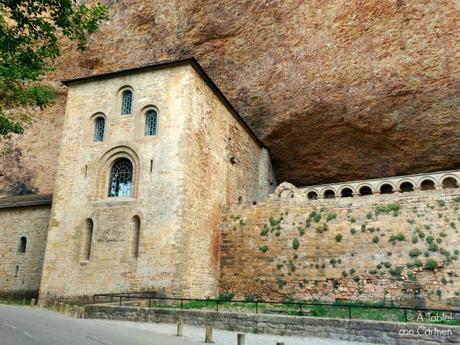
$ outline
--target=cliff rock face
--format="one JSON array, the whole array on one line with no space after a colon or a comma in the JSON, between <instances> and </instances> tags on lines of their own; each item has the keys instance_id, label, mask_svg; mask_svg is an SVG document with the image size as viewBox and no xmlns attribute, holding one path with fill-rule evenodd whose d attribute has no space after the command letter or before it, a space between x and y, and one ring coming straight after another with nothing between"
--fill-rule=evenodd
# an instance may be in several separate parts
<instances>
[{"instance_id":1,"label":"cliff rock face","mask_svg":"<svg viewBox=\"0 0 460 345\"><path fill-rule=\"evenodd\" d=\"M83 53L77 52L72 45L65 42L62 56L56 63L56 69L49 77L52 81L133 66L154 61L195 56L270 151L279 181L288 181L298 185L395 175L460 167L459 60L458 54L460 9L456 2L448 0L337 0L333 1L267 0L239 1L191 0L107 0L110 7L110 18L90 40L90 49ZM3 187L20 172L33 176L31 184L41 192L52 191L56 156L65 104L65 89L61 87L57 103L48 108L26 135L16 140L16 154L1 166L0 179Z\"/></svg>"}]
</instances>

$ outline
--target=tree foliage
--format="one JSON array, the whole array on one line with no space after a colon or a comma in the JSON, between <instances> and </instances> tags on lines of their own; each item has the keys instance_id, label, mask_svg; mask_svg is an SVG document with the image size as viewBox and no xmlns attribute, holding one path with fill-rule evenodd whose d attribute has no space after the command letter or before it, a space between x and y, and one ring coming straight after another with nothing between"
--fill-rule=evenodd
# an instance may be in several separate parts
<instances>
[{"instance_id":1,"label":"tree foliage","mask_svg":"<svg viewBox=\"0 0 460 345\"><path fill-rule=\"evenodd\" d=\"M61 34L76 42L79 50L86 50L88 36L97 30L102 20L106 18L107 9L105 5L98 4L91 6L77 4L75 0L0 0L0 137L4 137L12 133L22 133L25 120L27 117L23 110L29 107L44 107L53 99L54 95L52 88L40 82L42 76L50 70L51 61L60 55L59 38Z\"/></svg>"}]
</instances>

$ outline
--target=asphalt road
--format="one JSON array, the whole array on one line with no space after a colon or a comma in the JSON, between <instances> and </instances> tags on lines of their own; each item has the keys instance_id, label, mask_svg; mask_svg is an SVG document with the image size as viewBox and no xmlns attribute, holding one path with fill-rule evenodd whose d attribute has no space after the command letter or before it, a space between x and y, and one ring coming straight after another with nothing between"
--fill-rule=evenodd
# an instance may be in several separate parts
<instances>
[{"instance_id":1,"label":"asphalt road","mask_svg":"<svg viewBox=\"0 0 460 345\"><path fill-rule=\"evenodd\" d=\"M102 320L90 320L69 318L57 313L44 310L39 310L29 307L24 307L0 305L0 345L120 345L194 345L203 343L186 338L182 338L152 331L143 327L136 327L135 323L127 322L126 324L119 322L113 322Z\"/></svg>"}]
</instances>

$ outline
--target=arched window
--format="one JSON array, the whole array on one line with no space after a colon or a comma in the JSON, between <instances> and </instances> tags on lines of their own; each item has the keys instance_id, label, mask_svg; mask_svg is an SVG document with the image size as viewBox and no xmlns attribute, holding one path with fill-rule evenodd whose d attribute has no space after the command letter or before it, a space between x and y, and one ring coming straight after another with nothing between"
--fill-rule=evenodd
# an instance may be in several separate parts
<instances>
[{"instance_id":1,"label":"arched window","mask_svg":"<svg viewBox=\"0 0 460 345\"><path fill-rule=\"evenodd\" d=\"M333 190L329 189L325 191L324 194L324 198L328 199L333 198L335 198L335 192Z\"/></svg>"},{"instance_id":2,"label":"arched window","mask_svg":"<svg viewBox=\"0 0 460 345\"><path fill-rule=\"evenodd\" d=\"M414 191L414 187L412 183L410 182L405 182L400 185L400 190L402 193L407 192L412 192Z\"/></svg>"},{"instance_id":3,"label":"arched window","mask_svg":"<svg viewBox=\"0 0 460 345\"><path fill-rule=\"evenodd\" d=\"M362 196L371 195L373 194L372 189L368 186L364 186L359 189L359 194Z\"/></svg>"},{"instance_id":4,"label":"arched window","mask_svg":"<svg viewBox=\"0 0 460 345\"><path fill-rule=\"evenodd\" d=\"M92 241L93 231L94 224L92 220L92 219L87 218L86 221L85 225L85 229L83 233L83 240L82 245L83 243L83 248L82 259L85 261L89 261L91 254Z\"/></svg>"},{"instance_id":5,"label":"arched window","mask_svg":"<svg viewBox=\"0 0 460 345\"><path fill-rule=\"evenodd\" d=\"M311 200L317 200L318 198L318 194L314 191L310 191L307 195L308 199Z\"/></svg>"},{"instance_id":6,"label":"arched window","mask_svg":"<svg viewBox=\"0 0 460 345\"><path fill-rule=\"evenodd\" d=\"M135 258L138 258L139 254L139 250L140 232L140 228L141 222L140 224L140 219L137 215L132 218L132 231L131 252L131 256Z\"/></svg>"},{"instance_id":7,"label":"arched window","mask_svg":"<svg viewBox=\"0 0 460 345\"><path fill-rule=\"evenodd\" d=\"M146 112L145 119L145 135L147 136L151 136L156 135L157 117L157 112L154 110L149 110Z\"/></svg>"},{"instance_id":8,"label":"arched window","mask_svg":"<svg viewBox=\"0 0 460 345\"><path fill-rule=\"evenodd\" d=\"M453 188L457 188L459 187L456 179L452 177L447 177L443 179L442 184L442 185L444 189Z\"/></svg>"},{"instance_id":9,"label":"arched window","mask_svg":"<svg viewBox=\"0 0 460 345\"><path fill-rule=\"evenodd\" d=\"M93 138L95 142L102 141L104 140L105 120L102 116L100 116L95 119L95 121L94 138Z\"/></svg>"},{"instance_id":10,"label":"arched window","mask_svg":"<svg viewBox=\"0 0 460 345\"><path fill-rule=\"evenodd\" d=\"M351 197L353 196L353 192L351 188L345 187L347 188L343 188L341 192L341 197Z\"/></svg>"},{"instance_id":11,"label":"arched window","mask_svg":"<svg viewBox=\"0 0 460 345\"><path fill-rule=\"evenodd\" d=\"M132 101L133 95L131 90L126 90L122 92L121 107L121 114L123 115L127 115L131 114L132 108Z\"/></svg>"},{"instance_id":12,"label":"arched window","mask_svg":"<svg viewBox=\"0 0 460 345\"><path fill-rule=\"evenodd\" d=\"M18 248L18 253L25 253L27 249L27 238L25 236L21 236L23 237L20 237Z\"/></svg>"},{"instance_id":13,"label":"arched window","mask_svg":"<svg viewBox=\"0 0 460 345\"><path fill-rule=\"evenodd\" d=\"M132 196L132 184L133 170L133 166L130 160L125 158L123 158L116 161L111 170L110 177L110 181L108 197Z\"/></svg>"},{"instance_id":14,"label":"arched window","mask_svg":"<svg viewBox=\"0 0 460 345\"><path fill-rule=\"evenodd\" d=\"M395 191L393 191L393 186L391 184L385 183L387 184L383 184L380 188L380 193L383 194L391 194Z\"/></svg>"},{"instance_id":15,"label":"arched window","mask_svg":"<svg viewBox=\"0 0 460 345\"><path fill-rule=\"evenodd\" d=\"M428 179L424 180L420 183L421 190L435 190L435 184L432 180Z\"/></svg>"}]
</instances>

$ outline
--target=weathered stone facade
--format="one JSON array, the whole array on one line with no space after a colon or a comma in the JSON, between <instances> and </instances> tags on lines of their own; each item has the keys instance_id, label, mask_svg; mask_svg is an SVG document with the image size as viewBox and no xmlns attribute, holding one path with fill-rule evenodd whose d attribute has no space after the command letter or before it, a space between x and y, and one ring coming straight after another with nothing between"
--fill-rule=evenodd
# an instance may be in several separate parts
<instances>
[{"instance_id":1,"label":"weathered stone facade","mask_svg":"<svg viewBox=\"0 0 460 345\"><path fill-rule=\"evenodd\" d=\"M217 293L220 213L223 205L246 201L256 201L266 196L274 186L274 180L260 181L260 177L271 178L269 158L256 138L239 118L220 92L192 59L94 78L68 82L69 89L43 275L40 294L43 299L64 298L78 298L96 293L150 289L167 294L201 297ZM133 165L132 193L131 197L108 197L109 175L111 168L119 158L127 158ZM145 111L154 108L158 114L156 135L144 136ZM133 91L132 115L122 115L120 93L127 88ZM103 142L93 141L95 115L104 117L106 126ZM135 227L140 229L134 239ZM133 245L138 242L138 248L133 250Z\"/></svg>"},{"instance_id":2,"label":"weathered stone facade","mask_svg":"<svg viewBox=\"0 0 460 345\"><path fill-rule=\"evenodd\" d=\"M32 197L17 197L0 199L0 296L16 297L27 296L36 296L38 293L41 276L47 236L51 199L45 196L36 198Z\"/></svg>"},{"instance_id":3,"label":"weathered stone facade","mask_svg":"<svg viewBox=\"0 0 460 345\"><path fill-rule=\"evenodd\" d=\"M307 300L337 300L394 301L400 304L460 307L459 251L460 247L460 189L432 190L335 199L309 200L306 191L283 183L269 199L256 205L233 206L226 210L222 229L220 290L235 292L239 298L255 297L271 299L297 298Z\"/></svg>"}]
</instances>

